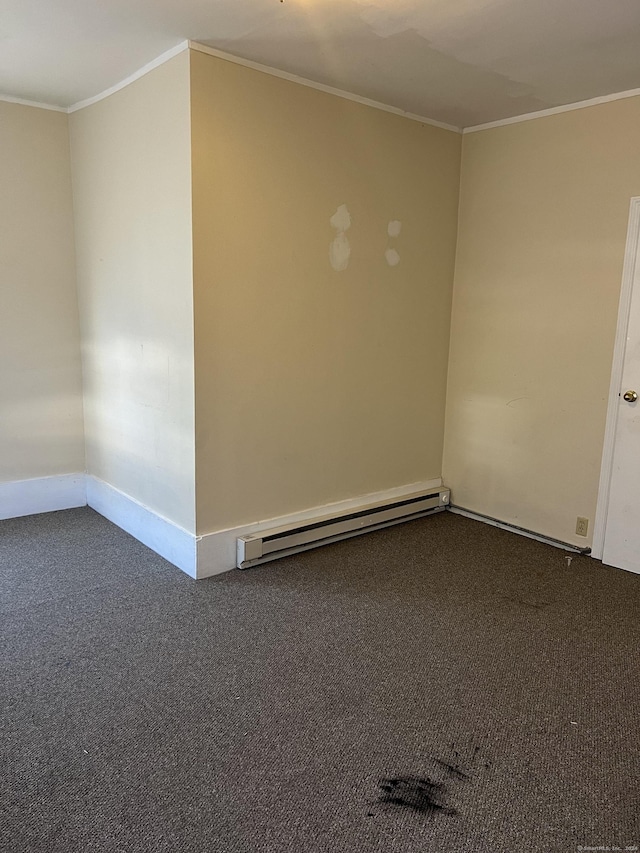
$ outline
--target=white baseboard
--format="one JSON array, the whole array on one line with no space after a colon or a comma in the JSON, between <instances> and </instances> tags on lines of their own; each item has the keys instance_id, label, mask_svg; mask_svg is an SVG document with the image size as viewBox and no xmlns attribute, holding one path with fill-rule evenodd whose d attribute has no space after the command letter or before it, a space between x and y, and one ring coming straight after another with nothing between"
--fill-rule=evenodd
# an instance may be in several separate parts
<instances>
[{"instance_id":1,"label":"white baseboard","mask_svg":"<svg viewBox=\"0 0 640 853\"><path fill-rule=\"evenodd\" d=\"M410 484L378 492L362 495L355 498L307 509L290 515L273 518L229 529L197 536L197 579L208 577L236 568L236 541L238 537L258 532L269 528L297 524L319 516L352 511L356 512L364 506L379 501L393 501L415 492L439 488L442 484L442 478Z\"/></svg>"},{"instance_id":2,"label":"white baseboard","mask_svg":"<svg viewBox=\"0 0 640 853\"><path fill-rule=\"evenodd\" d=\"M453 513L461 515L467 518L487 524L509 532L547 544L560 549L575 552L581 552L585 550L580 546L558 540L502 521L450 504L447 510Z\"/></svg>"},{"instance_id":3,"label":"white baseboard","mask_svg":"<svg viewBox=\"0 0 640 853\"><path fill-rule=\"evenodd\" d=\"M358 510L362 507L377 501L394 501L414 492L439 488L442 484L441 478L411 484L307 509L285 516L271 518L229 529L196 536L144 506L131 497L92 475L77 473L0 484L0 519L4 519L73 508L88 505L99 513L192 577L200 579L231 570L236 567L236 541L238 537L258 532L267 528L298 524L315 517Z\"/></svg>"},{"instance_id":4,"label":"white baseboard","mask_svg":"<svg viewBox=\"0 0 640 853\"><path fill-rule=\"evenodd\" d=\"M129 496L94 476L86 475L86 493L88 505L99 513L192 577L196 578L196 537L192 534L139 503Z\"/></svg>"},{"instance_id":5,"label":"white baseboard","mask_svg":"<svg viewBox=\"0 0 640 853\"><path fill-rule=\"evenodd\" d=\"M85 475L81 473L68 474L0 483L0 520L79 507L86 505Z\"/></svg>"}]
</instances>

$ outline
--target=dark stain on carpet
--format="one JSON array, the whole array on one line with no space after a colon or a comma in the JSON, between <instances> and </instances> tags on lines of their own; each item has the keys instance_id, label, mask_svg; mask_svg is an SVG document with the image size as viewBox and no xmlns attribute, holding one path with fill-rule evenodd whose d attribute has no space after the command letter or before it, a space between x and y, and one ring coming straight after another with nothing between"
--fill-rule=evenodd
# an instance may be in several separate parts
<instances>
[{"instance_id":1,"label":"dark stain on carpet","mask_svg":"<svg viewBox=\"0 0 640 853\"><path fill-rule=\"evenodd\" d=\"M439 766L445 769L450 773L459 779L466 780L470 778L468 774L464 772L457 766L456 766L437 758L431 759L436 762Z\"/></svg>"},{"instance_id":2,"label":"dark stain on carpet","mask_svg":"<svg viewBox=\"0 0 640 853\"><path fill-rule=\"evenodd\" d=\"M478 772L483 773L491 767L491 762L483 753L480 746L472 742L457 749L455 743L451 743L448 750L450 754L449 761L433 756L428 759L423 769L423 775L402 775L381 779L379 783L379 795L378 802L418 813L430 817L440 814L459 815L459 810L453 806L451 801L461 785L471 780ZM369 811L368 816L374 815Z\"/></svg>"},{"instance_id":3,"label":"dark stain on carpet","mask_svg":"<svg viewBox=\"0 0 640 853\"><path fill-rule=\"evenodd\" d=\"M451 808L447 805L448 787L442 782L434 781L428 777L408 776L402 776L394 778L383 778L378 785L382 793L378 801L407 809L429 816L439 813L456 814L456 810Z\"/></svg>"}]
</instances>

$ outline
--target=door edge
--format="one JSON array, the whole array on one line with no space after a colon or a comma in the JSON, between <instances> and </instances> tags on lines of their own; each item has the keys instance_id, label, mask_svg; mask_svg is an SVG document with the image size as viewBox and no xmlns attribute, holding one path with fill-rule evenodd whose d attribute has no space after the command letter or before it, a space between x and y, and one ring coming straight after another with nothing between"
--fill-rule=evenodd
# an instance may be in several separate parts
<instances>
[{"instance_id":1,"label":"door edge","mask_svg":"<svg viewBox=\"0 0 640 853\"><path fill-rule=\"evenodd\" d=\"M609 501L618 410L618 400L623 371L626 340L635 273L636 259L640 242L640 197L631 197L630 207L616 331L613 355L605 431L592 546L592 556L599 559L603 557Z\"/></svg>"}]
</instances>

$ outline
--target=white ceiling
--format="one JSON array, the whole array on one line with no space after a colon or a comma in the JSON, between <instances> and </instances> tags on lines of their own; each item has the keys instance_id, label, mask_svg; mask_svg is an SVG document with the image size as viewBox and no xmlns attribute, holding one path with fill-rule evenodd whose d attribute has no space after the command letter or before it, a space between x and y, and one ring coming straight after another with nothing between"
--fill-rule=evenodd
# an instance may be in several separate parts
<instances>
[{"instance_id":1,"label":"white ceiling","mask_svg":"<svg viewBox=\"0 0 640 853\"><path fill-rule=\"evenodd\" d=\"M65 107L106 90L188 38L227 52L444 123L465 127L640 87L640 0L2 0L0 7L0 94Z\"/></svg>"}]
</instances>

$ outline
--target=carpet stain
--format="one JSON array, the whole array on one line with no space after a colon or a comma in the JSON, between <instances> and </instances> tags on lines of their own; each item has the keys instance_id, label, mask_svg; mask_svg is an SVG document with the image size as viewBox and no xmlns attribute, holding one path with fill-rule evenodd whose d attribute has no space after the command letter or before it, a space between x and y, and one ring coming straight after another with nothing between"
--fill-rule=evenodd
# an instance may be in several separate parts
<instances>
[{"instance_id":1,"label":"carpet stain","mask_svg":"<svg viewBox=\"0 0 640 853\"><path fill-rule=\"evenodd\" d=\"M461 746L462 754L456 747L456 743L451 743L450 748L452 753L455 757L454 762L454 769L460 772L459 765L462 760L468 768L468 772L464 778L470 779L473 775L472 771L476 771L479 769L489 769L491 766L491 762L483 753L480 746L471 742L468 747Z\"/></svg>"},{"instance_id":2,"label":"carpet stain","mask_svg":"<svg viewBox=\"0 0 640 853\"><path fill-rule=\"evenodd\" d=\"M449 760L434 756L430 757L425 764L429 766L429 775L402 775L380 779L378 803L412 811L430 818L438 814L459 815L459 810L454 805L452 801L461 791L460 787L475 777L479 772L483 773L491 768L491 762L483 753L480 747L472 743L465 747L456 748L456 743L449 744ZM369 811L367 816L374 816Z\"/></svg>"},{"instance_id":3,"label":"carpet stain","mask_svg":"<svg viewBox=\"0 0 640 853\"><path fill-rule=\"evenodd\" d=\"M448 788L444 783L433 780L428 777L405 776L395 778L383 779L379 782L379 787L382 792L378 801L411 810L423 814L431 816L438 812L449 814L457 814L456 810L447 805Z\"/></svg>"}]
</instances>

